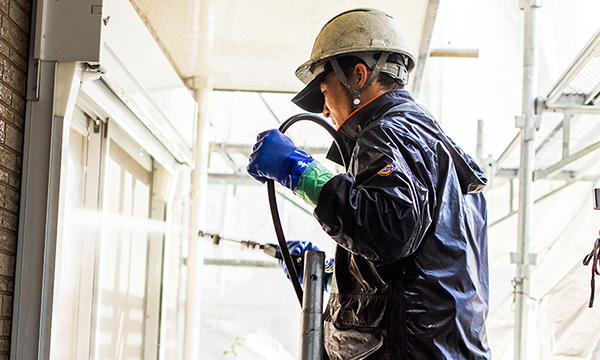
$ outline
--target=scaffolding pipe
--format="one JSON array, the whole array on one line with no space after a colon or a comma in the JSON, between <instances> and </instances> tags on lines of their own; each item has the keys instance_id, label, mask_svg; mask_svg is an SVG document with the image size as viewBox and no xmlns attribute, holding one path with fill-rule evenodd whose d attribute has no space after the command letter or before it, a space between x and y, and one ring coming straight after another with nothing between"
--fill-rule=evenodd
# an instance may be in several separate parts
<instances>
[{"instance_id":1,"label":"scaffolding pipe","mask_svg":"<svg viewBox=\"0 0 600 360\"><path fill-rule=\"evenodd\" d=\"M529 292L530 268L529 243L531 232L532 213L533 207L532 192L535 152L534 145L535 129L534 125L535 115L535 100L537 89L537 12L539 6L539 0L522 0L524 15L524 52L523 75L523 100L522 107L524 121L520 132L521 142L521 153L519 174L518 240L516 262L516 276L514 281L515 311L514 344L514 360L528 359L528 326L530 301Z\"/></svg>"},{"instance_id":2,"label":"scaffolding pipe","mask_svg":"<svg viewBox=\"0 0 600 360\"><path fill-rule=\"evenodd\" d=\"M300 355L300 360L319 360L323 359L323 310L324 268L325 256L324 252L308 250L305 254L303 304L301 320L301 332Z\"/></svg>"},{"instance_id":3,"label":"scaffolding pipe","mask_svg":"<svg viewBox=\"0 0 600 360\"><path fill-rule=\"evenodd\" d=\"M484 143L483 134L483 130L484 124L482 119L477 120L477 132L476 153L476 160L480 165L483 160L483 141Z\"/></svg>"}]
</instances>

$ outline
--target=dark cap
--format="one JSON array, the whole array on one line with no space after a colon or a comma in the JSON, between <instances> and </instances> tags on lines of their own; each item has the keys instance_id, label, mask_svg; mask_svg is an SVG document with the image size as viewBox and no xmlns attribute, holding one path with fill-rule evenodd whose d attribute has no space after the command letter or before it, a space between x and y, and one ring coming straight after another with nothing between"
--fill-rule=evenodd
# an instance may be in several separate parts
<instances>
[{"instance_id":1,"label":"dark cap","mask_svg":"<svg viewBox=\"0 0 600 360\"><path fill-rule=\"evenodd\" d=\"M320 113L323 111L324 103L324 97L322 93L320 88L320 84L328 73L332 71L331 66L330 68L322 72L317 76L301 91L292 99L292 102L304 110L313 113Z\"/></svg>"}]
</instances>

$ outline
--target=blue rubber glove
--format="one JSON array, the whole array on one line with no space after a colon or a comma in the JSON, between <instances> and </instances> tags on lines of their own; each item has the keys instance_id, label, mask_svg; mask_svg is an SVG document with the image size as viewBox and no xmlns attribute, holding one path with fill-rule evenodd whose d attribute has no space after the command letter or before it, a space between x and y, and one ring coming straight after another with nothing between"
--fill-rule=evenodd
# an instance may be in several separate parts
<instances>
[{"instance_id":1,"label":"blue rubber glove","mask_svg":"<svg viewBox=\"0 0 600 360\"><path fill-rule=\"evenodd\" d=\"M299 255L304 257L304 253L308 250L321 251L318 247L314 245L310 242L304 241L287 241L287 245L289 250L291 254L295 255ZM303 272L304 268L303 263L301 264L294 263L294 267L298 276L300 283L303 284ZM332 273L330 272L325 272L324 279L324 290L328 291L327 290L330 284ZM290 279L290 277L284 262L283 260L278 260L279 265L283 270L287 278ZM330 259L325 258L325 268L332 266L334 259L330 258Z\"/></svg>"},{"instance_id":2,"label":"blue rubber glove","mask_svg":"<svg viewBox=\"0 0 600 360\"><path fill-rule=\"evenodd\" d=\"M250 156L247 168L248 173L254 178L262 183L269 179L276 181L294 192L302 175L307 168L314 160L309 154L304 151L297 148L291 139L278 130L274 129L260 133L257 138L257 141Z\"/></svg>"}]
</instances>

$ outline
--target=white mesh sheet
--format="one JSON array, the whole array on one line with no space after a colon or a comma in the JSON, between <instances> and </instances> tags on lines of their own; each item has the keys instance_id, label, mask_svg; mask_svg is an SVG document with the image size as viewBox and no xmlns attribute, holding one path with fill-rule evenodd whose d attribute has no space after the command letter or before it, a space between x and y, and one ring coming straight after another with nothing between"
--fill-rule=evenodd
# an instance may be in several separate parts
<instances>
[{"instance_id":1,"label":"white mesh sheet","mask_svg":"<svg viewBox=\"0 0 600 360\"><path fill-rule=\"evenodd\" d=\"M586 64L582 69L574 78L564 90L562 94L574 94L578 95L583 94L589 94L600 82L600 57L592 57Z\"/></svg>"}]
</instances>

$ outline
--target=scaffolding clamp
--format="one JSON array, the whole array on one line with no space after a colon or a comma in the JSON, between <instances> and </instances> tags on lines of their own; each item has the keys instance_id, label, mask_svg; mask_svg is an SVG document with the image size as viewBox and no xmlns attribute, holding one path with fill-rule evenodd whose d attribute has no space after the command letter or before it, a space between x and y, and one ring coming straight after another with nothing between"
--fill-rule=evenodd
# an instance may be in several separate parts
<instances>
[{"instance_id":1,"label":"scaffolding clamp","mask_svg":"<svg viewBox=\"0 0 600 360\"><path fill-rule=\"evenodd\" d=\"M526 115L523 114L515 116L515 127L517 128L524 129L525 140L533 140L535 135L533 130L538 131L541 125L541 115L535 114L537 115L533 115L533 127L526 127Z\"/></svg>"},{"instance_id":2,"label":"scaffolding clamp","mask_svg":"<svg viewBox=\"0 0 600 360\"><path fill-rule=\"evenodd\" d=\"M520 10L524 10L526 5L528 5L535 8L539 8L542 7L543 0L519 0L519 8Z\"/></svg>"},{"instance_id":3,"label":"scaffolding clamp","mask_svg":"<svg viewBox=\"0 0 600 360\"><path fill-rule=\"evenodd\" d=\"M511 264L526 265L521 262L521 254L519 253L510 253ZM537 253L529 253L528 256L528 261L529 259L528 265L537 265Z\"/></svg>"}]
</instances>

